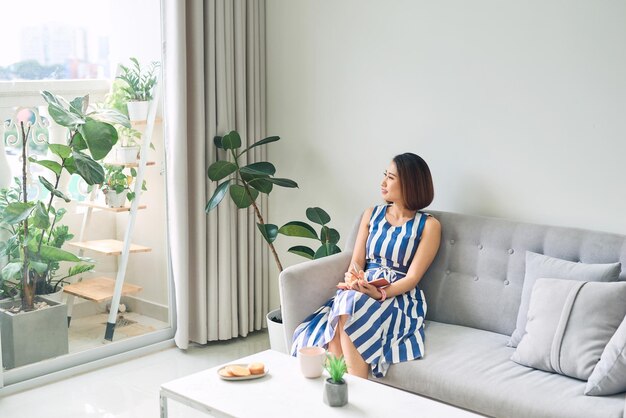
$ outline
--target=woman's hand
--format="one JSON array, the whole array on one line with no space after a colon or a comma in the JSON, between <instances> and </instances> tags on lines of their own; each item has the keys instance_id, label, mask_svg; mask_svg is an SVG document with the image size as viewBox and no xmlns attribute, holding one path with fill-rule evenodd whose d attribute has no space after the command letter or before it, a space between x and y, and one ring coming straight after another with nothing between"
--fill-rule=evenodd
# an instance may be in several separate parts
<instances>
[{"instance_id":1,"label":"woman's hand","mask_svg":"<svg viewBox=\"0 0 626 418\"><path fill-rule=\"evenodd\" d=\"M344 283L339 283L338 287L344 289L349 289L360 279L364 280L365 275L364 271L356 268L353 262L348 271L344 275Z\"/></svg>"},{"instance_id":2,"label":"woman's hand","mask_svg":"<svg viewBox=\"0 0 626 418\"><path fill-rule=\"evenodd\" d=\"M352 288L350 289L358 291L367 295L374 299L379 300L382 296L381 292L375 286L371 285L363 279L360 279L350 287Z\"/></svg>"}]
</instances>

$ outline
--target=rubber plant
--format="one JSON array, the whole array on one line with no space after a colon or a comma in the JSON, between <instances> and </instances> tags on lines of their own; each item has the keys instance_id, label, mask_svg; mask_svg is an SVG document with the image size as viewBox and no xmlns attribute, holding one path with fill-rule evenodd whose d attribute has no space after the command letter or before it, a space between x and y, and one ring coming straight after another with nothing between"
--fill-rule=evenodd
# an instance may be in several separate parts
<instances>
[{"instance_id":1,"label":"rubber plant","mask_svg":"<svg viewBox=\"0 0 626 418\"><path fill-rule=\"evenodd\" d=\"M111 123L117 123L130 126L128 119L117 111L109 109L89 110L89 96L78 97L69 102L45 90L42 95L48 105L48 111L52 119L58 124L69 129L66 144L49 144L49 149L55 157L49 160L39 160L28 157L27 143L30 136L31 125L20 124L22 144L22 164L20 201L10 203L3 208L0 220L5 228L10 228L14 233L3 247L5 254L10 256L11 260L2 270L3 279L20 278L21 309L25 311L34 309L34 299L39 282L49 277L50 270L63 261L77 263L86 260L55 246L61 232L56 226L63 214L63 209L57 209L52 205L56 197L70 203L69 198L58 188L63 173L80 175L88 185L102 184L104 177L104 171L98 160L102 160L110 151L117 141L117 132ZM38 180L50 193L49 201L29 200L27 191L28 177L27 161L42 166L51 172L53 181L48 181L44 176L39 176ZM81 267L69 272L84 271L89 267Z\"/></svg>"},{"instance_id":2,"label":"rubber plant","mask_svg":"<svg viewBox=\"0 0 626 418\"><path fill-rule=\"evenodd\" d=\"M217 207L228 192L235 205L241 210L252 206L257 219L257 227L269 246L279 270L284 270L273 244L278 234L279 229L277 225L266 223L258 207L256 201L260 193L270 195L274 185L289 188L298 188L297 183L291 179L274 177L276 169L272 163L265 161L242 165L242 157L253 148L275 142L279 140L279 136L272 136L258 141L240 151L242 144L240 135L236 131L232 131L222 137L217 135L214 139L214 145L219 149L226 151L227 159L215 161L208 169L208 178L213 181L222 181L218 186L204 208L207 213Z\"/></svg>"}]
</instances>

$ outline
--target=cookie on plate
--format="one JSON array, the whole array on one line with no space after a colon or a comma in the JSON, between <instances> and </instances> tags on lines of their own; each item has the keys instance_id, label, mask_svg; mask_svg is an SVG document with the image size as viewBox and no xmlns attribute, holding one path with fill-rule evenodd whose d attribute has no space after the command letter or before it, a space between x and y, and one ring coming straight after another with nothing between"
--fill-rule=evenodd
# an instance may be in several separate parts
<instances>
[{"instance_id":1,"label":"cookie on plate","mask_svg":"<svg viewBox=\"0 0 626 418\"><path fill-rule=\"evenodd\" d=\"M251 373L249 369L246 367L241 366L237 365L230 365L232 366L227 366L226 368L233 376L237 377L241 377L250 376Z\"/></svg>"},{"instance_id":2,"label":"cookie on plate","mask_svg":"<svg viewBox=\"0 0 626 418\"><path fill-rule=\"evenodd\" d=\"M254 375L262 374L265 372L265 368L264 364L260 362L255 362L257 363L252 363L248 365L248 368L251 374Z\"/></svg>"}]
</instances>

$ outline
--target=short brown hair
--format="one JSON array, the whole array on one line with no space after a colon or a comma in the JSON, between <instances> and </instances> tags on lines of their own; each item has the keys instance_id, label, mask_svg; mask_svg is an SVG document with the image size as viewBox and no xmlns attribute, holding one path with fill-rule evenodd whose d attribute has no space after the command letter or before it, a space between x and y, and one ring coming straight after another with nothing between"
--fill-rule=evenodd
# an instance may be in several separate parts
<instances>
[{"instance_id":1,"label":"short brown hair","mask_svg":"<svg viewBox=\"0 0 626 418\"><path fill-rule=\"evenodd\" d=\"M418 155L411 153L405 153L395 156L393 159L397 169L403 196L407 208L411 210L420 210L431 204L434 198L434 190L432 178L430 170L426 162Z\"/></svg>"}]
</instances>

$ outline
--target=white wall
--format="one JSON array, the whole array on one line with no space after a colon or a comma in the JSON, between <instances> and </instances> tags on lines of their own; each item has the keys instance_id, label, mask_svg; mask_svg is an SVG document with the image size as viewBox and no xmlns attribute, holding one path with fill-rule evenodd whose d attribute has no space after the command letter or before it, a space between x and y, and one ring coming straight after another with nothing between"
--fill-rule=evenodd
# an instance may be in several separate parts
<instances>
[{"instance_id":1,"label":"white wall","mask_svg":"<svg viewBox=\"0 0 626 418\"><path fill-rule=\"evenodd\" d=\"M509 1L293 0L267 0L267 32L268 134L279 134L283 141L269 146L270 160L276 163L279 175L297 180L301 190L279 190L271 195L270 220L277 223L303 217L306 206L320 206L328 210L337 229L346 237L355 216L364 208L378 203L381 174L394 154L409 151L425 157L433 173L437 195L431 209L501 217L538 223L581 227L626 234L626 171L623 166L626 147L626 4L621 0L546 1ZM281 255L296 242L280 237L277 245ZM283 264L292 264L302 259L283 256ZM272 306L278 306L277 292L273 293Z\"/></svg>"}]
</instances>

